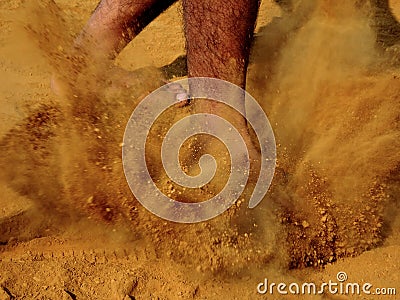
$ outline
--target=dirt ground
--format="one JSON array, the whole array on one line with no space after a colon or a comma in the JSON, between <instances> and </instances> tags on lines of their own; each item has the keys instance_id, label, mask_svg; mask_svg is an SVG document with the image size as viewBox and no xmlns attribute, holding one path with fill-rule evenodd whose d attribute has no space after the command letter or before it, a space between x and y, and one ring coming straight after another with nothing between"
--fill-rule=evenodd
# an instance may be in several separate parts
<instances>
[{"instance_id":1,"label":"dirt ground","mask_svg":"<svg viewBox=\"0 0 400 300\"><path fill-rule=\"evenodd\" d=\"M152 215L133 198L123 175L121 156L121 144L125 125L136 104L161 84L163 78L156 68L168 65L185 52L181 8L178 2L154 21L118 56L115 65L134 72L121 74L114 65L89 65L85 72L77 71L80 56L70 56L71 45L98 1L39 0L35 1L12 0L0 2L0 99L1 103L0 144L0 299L398 299L397 295L377 295L377 288L395 288L400 294L400 183L400 49L391 31L383 37L385 44L377 43L368 8L355 9L346 1L320 1L311 13L306 0L292 15L287 15L272 1L263 1L259 15L248 78L248 90L259 102L267 114L276 135L278 160L275 176L267 196L255 210L247 210L244 198L222 215L210 221L191 225L167 222ZM168 180L160 167L159 149L168 124L190 113L190 106L168 112L165 120L152 129L148 162L150 173L160 189L182 201L207 199L215 188L225 183L217 178L206 189L185 192ZM326 293L322 295L258 294L257 287L265 278L274 283L337 282L338 272L346 272L348 282L371 283L373 294L351 295ZM54 73L68 86L62 96L54 93L49 82ZM390 1L394 16L400 16L400 2ZM380 24L387 24L385 17L380 16Z\"/></svg>"}]
</instances>

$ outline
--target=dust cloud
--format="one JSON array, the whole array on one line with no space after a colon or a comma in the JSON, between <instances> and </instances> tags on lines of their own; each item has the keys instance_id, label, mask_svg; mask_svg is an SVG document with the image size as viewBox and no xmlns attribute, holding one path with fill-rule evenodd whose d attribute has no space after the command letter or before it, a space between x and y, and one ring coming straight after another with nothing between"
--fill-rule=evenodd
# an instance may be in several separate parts
<instances>
[{"instance_id":1,"label":"dust cloud","mask_svg":"<svg viewBox=\"0 0 400 300\"><path fill-rule=\"evenodd\" d=\"M24 116L5 120L7 132L1 139L0 178L12 191L33 203L35 210L9 217L4 225L14 228L10 231L1 230L5 256L13 256L31 248L40 253L49 247L51 264L40 269L41 276L53 277L53 264L57 265L57 273L67 284L56 281L69 291L78 286L71 274L82 271L103 278L95 285L100 298L109 298L114 291L104 282L114 277L127 282L134 276L133 283L116 298L132 294L147 295L159 287L154 278L159 275L166 282L174 281L169 290L163 286L162 292L173 298L181 290L193 297L199 293L208 294L203 285L222 295L229 294L252 298L255 280L262 277L265 270L278 279L293 278L287 268L322 267L346 257L355 256L382 245L398 223L400 141L399 136L400 90L396 48L386 49L376 42L377 34L370 18L370 7L349 1L298 1L293 12L282 12L259 30L253 48L248 79L248 90L260 103L266 112L276 135L278 151L278 165L273 183L261 206L253 211L247 209L246 201L242 201L219 217L207 223L188 225L165 222L145 210L133 197L124 178L121 159L121 143L126 122L138 102L162 83L160 72L155 67L145 67L133 72L123 72L110 62L96 65L71 45L97 1L91 1L80 6L73 2L48 0L37 3L12 1L20 9L12 9L22 43L34 58L24 64L33 64L33 72L42 74L40 78L29 79L29 71L15 76L17 80L41 83L33 93L14 96L27 98ZM159 171L155 158L149 167L165 193L178 190ZM231 291L215 286L214 281L233 274L241 280L237 283L230 283ZM131 257L140 269L118 276L112 264L131 270ZM5 281L9 289L23 291L15 274ZM166 122L154 128L154 143L165 129ZM178 14L170 10L162 21L170 25ZM131 55L135 59L143 53L129 48L123 55L125 60ZM171 115L174 120L189 114L187 107ZM169 36L180 35L172 44L178 49L181 42L181 32L168 32ZM86 261L93 253L93 268L105 267L106 271L90 269ZM96 291L75 288L78 295L94 295ZM64 249L82 250L82 255L63 253ZM12 64L18 65L18 59L0 47L0 51L10 54ZM189 197L204 197L204 191L192 192ZM14 272L13 265L2 262L10 274ZM64 262L72 262L68 273L64 269ZM40 285L30 282L28 287L34 291ZM28 266L34 258L21 258ZM51 77L55 96L48 87ZM82 278L91 287L92 278ZM149 155L157 155L158 144Z\"/></svg>"},{"instance_id":2,"label":"dust cloud","mask_svg":"<svg viewBox=\"0 0 400 300\"><path fill-rule=\"evenodd\" d=\"M370 13L366 7L359 7L350 1L322 1L312 6L313 1L308 1L307 20L302 10L293 32L284 31L294 23L293 16L284 15L274 20L262 30L255 47L253 71L254 79L250 79L250 87L261 101L274 128L278 144L279 164L273 196L287 211L289 217L283 216L284 221L295 227L293 240L305 233L307 246L305 264L317 264L323 261L335 260L342 256L353 255L380 244L384 235L383 224L391 223L385 216L388 207L393 208L399 195L393 193L388 183L394 184L393 177L397 174L400 160L399 147L399 91L398 76L394 69L389 68L383 51L376 42L376 35L369 17ZM276 36L276 31L281 32L281 42L277 45L268 45L269 38ZM297 257L292 262L294 266L298 266ZM298 248L300 243L294 242L293 248ZM260 86L267 88L260 93ZM296 249L291 254L296 257ZM263 56L265 52L272 56Z\"/></svg>"}]
</instances>

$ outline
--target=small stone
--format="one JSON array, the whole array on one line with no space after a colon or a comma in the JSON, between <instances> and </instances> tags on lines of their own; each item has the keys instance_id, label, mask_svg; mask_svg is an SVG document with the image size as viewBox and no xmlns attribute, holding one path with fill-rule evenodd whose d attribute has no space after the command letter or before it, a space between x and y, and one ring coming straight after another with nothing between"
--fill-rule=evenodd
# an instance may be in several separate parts
<instances>
[{"instance_id":1,"label":"small stone","mask_svg":"<svg viewBox=\"0 0 400 300\"><path fill-rule=\"evenodd\" d=\"M301 222L303 223L302 224L303 228L307 228L311 225L305 220Z\"/></svg>"},{"instance_id":2,"label":"small stone","mask_svg":"<svg viewBox=\"0 0 400 300\"><path fill-rule=\"evenodd\" d=\"M89 204L91 204L93 201L93 196L91 196L85 201Z\"/></svg>"}]
</instances>

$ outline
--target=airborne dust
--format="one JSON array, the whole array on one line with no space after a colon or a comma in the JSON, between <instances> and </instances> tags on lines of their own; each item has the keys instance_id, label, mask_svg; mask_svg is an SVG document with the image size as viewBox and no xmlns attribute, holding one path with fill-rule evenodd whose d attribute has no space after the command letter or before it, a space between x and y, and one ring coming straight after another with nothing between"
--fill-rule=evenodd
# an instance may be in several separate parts
<instances>
[{"instance_id":1,"label":"airborne dust","mask_svg":"<svg viewBox=\"0 0 400 300\"><path fill-rule=\"evenodd\" d=\"M122 53L117 63L129 69L142 68L132 73L122 73L113 65L75 52L70 45L96 4L93 0L82 5L65 1L29 3L15 0L0 6L0 25L5 29L1 36L2 106L1 177L4 206L1 227L0 285L7 295L59 299L90 299L146 299L159 296L163 299L218 298L225 297L255 298L255 286L267 275L275 280L317 280L332 273L330 264L345 258L341 266L354 274L364 274L356 267L363 264L363 252L373 249L394 255L398 252L399 242L398 230L400 101L398 49L396 45L384 47L378 43L368 3L355 8L349 1L303 1L290 16L268 1L263 4L249 72L248 89L266 111L276 136L278 153L278 165L273 183L261 206L252 211L246 210L247 202L242 201L219 217L207 223L188 225L168 223L150 214L133 198L123 175L121 161L121 143L125 125L135 105L147 94L162 84L162 75L156 68L143 66L169 63L184 51L179 7L174 6L158 19ZM149 168L160 189L184 201L194 197L201 199L209 197L207 190L189 191L187 195L165 177L158 164L159 135L165 134L165 126L191 112L189 107L169 111L169 119L154 127ZM387 262L376 252L377 265L396 278L398 270L393 261ZM53 73L57 74L57 96L48 87ZM170 45L164 46L156 37L169 37ZM326 271L318 270L327 265ZM215 185L225 182L216 180Z\"/></svg>"}]
</instances>

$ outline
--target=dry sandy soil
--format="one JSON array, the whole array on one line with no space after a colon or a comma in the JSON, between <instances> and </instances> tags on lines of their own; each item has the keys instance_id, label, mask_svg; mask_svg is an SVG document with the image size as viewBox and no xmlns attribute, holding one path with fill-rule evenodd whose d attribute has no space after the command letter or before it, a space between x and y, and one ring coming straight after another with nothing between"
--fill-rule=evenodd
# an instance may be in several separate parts
<instances>
[{"instance_id":1,"label":"dry sandy soil","mask_svg":"<svg viewBox=\"0 0 400 300\"><path fill-rule=\"evenodd\" d=\"M123 131L130 114L141 99L160 85L161 75L155 68L169 64L185 52L180 5L175 5L150 24L118 57L116 65L135 72L127 85L126 77L107 64L90 66L85 72L77 72L79 57L69 55L72 42L96 5L96 1L39 0L35 1L12 0L0 2L0 99L1 103L0 144L0 299L354 299L397 299L395 295L301 295L257 294L257 285L267 277L270 283L337 282L336 276L339 271L347 272L348 282L372 283L374 288L396 288L400 294L400 219L399 215L400 179L400 53L396 42L384 47L376 43L376 35L363 9L355 10L344 1L324 1L310 14L305 6L288 17L272 1L264 1L260 12L248 79L248 89L266 111L276 135L278 155L278 165L272 185L262 204L254 210L247 210L242 201L212 221L189 225L167 222L152 215L133 198L122 173L121 146ZM157 157L166 125L190 112L190 106L169 112L164 120L152 129L153 146L147 154L149 168L160 189L182 201L206 199L212 191L223 183L216 179L204 190L185 192L166 179ZM54 94L49 83L53 73L70 86L62 96ZM391 1L394 14L400 17L400 3Z\"/></svg>"}]
</instances>

